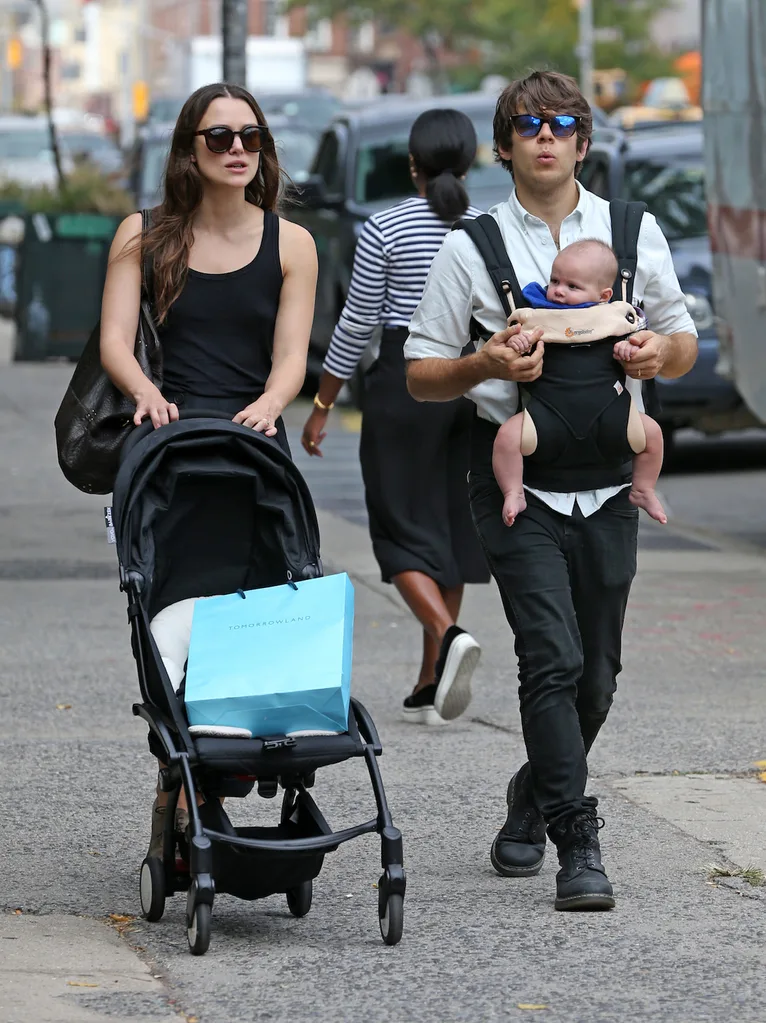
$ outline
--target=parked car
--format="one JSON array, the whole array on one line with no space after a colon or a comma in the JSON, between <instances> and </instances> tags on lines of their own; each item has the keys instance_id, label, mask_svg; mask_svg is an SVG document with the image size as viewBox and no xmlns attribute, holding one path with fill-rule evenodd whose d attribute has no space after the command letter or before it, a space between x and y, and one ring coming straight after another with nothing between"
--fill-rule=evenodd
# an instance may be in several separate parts
<instances>
[{"instance_id":1,"label":"parked car","mask_svg":"<svg viewBox=\"0 0 766 1023\"><path fill-rule=\"evenodd\" d=\"M54 186L57 180L55 165L50 145L47 122L41 117L8 116L0 118L0 182L11 182L32 187L41 186ZM64 170L71 170L74 161L67 154L63 154Z\"/></svg>"},{"instance_id":2,"label":"parked car","mask_svg":"<svg viewBox=\"0 0 766 1023\"><path fill-rule=\"evenodd\" d=\"M493 120L497 97L488 93L450 95L417 100L391 95L354 110L346 109L335 117L322 136L309 176L303 183L298 203L289 213L290 218L306 227L314 237L319 255L319 278L309 360L309 378L318 376L335 325L343 307L348 290L356 243L366 218L414 193L408 162L408 137L413 122L422 111L436 107L449 107L463 110L475 124L479 146L476 159L465 181L472 203L483 210L507 198L511 185L509 174L493 159ZM616 130L605 128L606 116L596 109L594 137L616 138Z\"/></svg>"},{"instance_id":3,"label":"parked car","mask_svg":"<svg viewBox=\"0 0 766 1023\"><path fill-rule=\"evenodd\" d=\"M53 186L57 181L47 119L39 116L29 117L17 116L0 118L0 180L6 180L29 186ZM57 125L57 135L64 172L71 172L78 163L87 161L107 176L119 176L123 168L123 157L119 148L111 138L94 130L87 130L67 123Z\"/></svg>"},{"instance_id":4,"label":"parked car","mask_svg":"<svg viewBox=\"0 0 766 1023\"><path fill-rule=\"evenodd\" d=\"M658 394L662 406L661 421L668 439L678 427L692 426L711 431L728 428L742 404L733 384L716 373L718 346L712 294L712 262L708 234L702 128L700 124L686 123L654 128L595 141L586 159L580 180L592 191L606 199L620 198L645 201L668 239L680 284L686 297L687 306L699 333L699 357L691 372L676 380L658 379Z\"/></svg>"}]
</instances>

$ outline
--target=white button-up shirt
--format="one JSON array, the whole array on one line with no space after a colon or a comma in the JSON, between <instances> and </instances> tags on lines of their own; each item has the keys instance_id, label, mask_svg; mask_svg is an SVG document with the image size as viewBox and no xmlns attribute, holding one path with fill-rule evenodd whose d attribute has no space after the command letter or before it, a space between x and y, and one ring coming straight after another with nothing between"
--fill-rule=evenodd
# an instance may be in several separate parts
<instances>
[{"instance_id":1,"label":"white button-up shirt","mask_svg":"<svg viewBox=\"0 0 766 1023\"><path fill-rule=\"evenodd\" d=\"M487 330L495 332L506 328L506 317L488 272L475 245L463 230L449 233L431 266L422 299L411 320L404 352L406 359L458 358L469 339L471 318L475 318ZM667 336L680 331L697 335L676 275L669 246L653 215L644 213L637 249L638 262L632 300L643 303L650 330ZM521 207L514 188L508 200L488 210L497 221L521 288L535 281L547 286L558 249L547 224ZM612 244L609 203L578 185L579 199L576 209L563 220L560 231L560 248L582 239L593 238ZM518 409L518 388L514 382L490 378L476 386L465 395L476 403L478 416L494 423L503 424ZM574 493L536 493L550 508L571 516L576 500L584 516L591 514L622 488L614 487ZM638 407L643 409L640 382L628 378L627 387Z\"/></svg>"}]
</instances>

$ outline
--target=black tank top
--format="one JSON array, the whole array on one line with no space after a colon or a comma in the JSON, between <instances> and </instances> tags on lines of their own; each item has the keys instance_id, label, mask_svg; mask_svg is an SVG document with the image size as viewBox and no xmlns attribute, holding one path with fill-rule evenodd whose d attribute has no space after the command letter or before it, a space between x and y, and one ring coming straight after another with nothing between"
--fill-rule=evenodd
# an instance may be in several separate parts
<instances>
[{"instance_id":1,"label":"black tank top","mask_svg":"<svg viewBox=\"0 0 766 1023\"><path fill-rule=\"evenodd\" d=\"M274 331L283 279L279 255L279 217L267 209L264 213L263 235L260 249L251 264L229 273L209 274L189 269L183 292L170 308L166 321L158 331L163 351L163 395L170 400L187 394L217 398L241 398L251 402L262 394L271 369Z\"/></svg>"}]
</instances>

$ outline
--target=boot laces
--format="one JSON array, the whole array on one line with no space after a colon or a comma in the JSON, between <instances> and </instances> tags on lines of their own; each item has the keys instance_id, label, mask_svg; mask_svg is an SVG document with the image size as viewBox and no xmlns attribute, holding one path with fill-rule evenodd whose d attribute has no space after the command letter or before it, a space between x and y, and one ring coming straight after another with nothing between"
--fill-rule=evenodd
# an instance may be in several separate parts
<instances>
[{"instance_id":1,"label":"boot laces","mask_svg":"<svg viewBox=\"0 0 766 1023\"><path fill-rule=\"evenodd\" d=\"M571 823L571 832L573 836L572 853L580 869L591 866L591 856L599 850L598 833L605 825L604 819L598 816L593 812L584 812L576 816Z\"/></svg>"}]
</instances>

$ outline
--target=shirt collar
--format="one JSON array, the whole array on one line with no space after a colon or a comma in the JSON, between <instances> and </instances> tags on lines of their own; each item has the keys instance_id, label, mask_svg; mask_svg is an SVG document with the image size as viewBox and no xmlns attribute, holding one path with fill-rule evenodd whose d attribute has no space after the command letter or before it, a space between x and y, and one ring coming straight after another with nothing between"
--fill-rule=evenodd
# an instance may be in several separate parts
<instances>
[{"instance_id":1,"label":"shirt collar","mask_svg":"<svg viewBox=\"0 0 766 1023\"><path fill-rule=\"evenodd\" d=\"M527 211L522 205L518 199L515 186L509 197L508 203L512 216L524 227L533 224L543 224L541 220ZM579 198L575 209L565 218L565 222L571 217L577 218L581 223L585 216L590 194L577 180L575 180Z\"/></svg>"}]
</instances>

